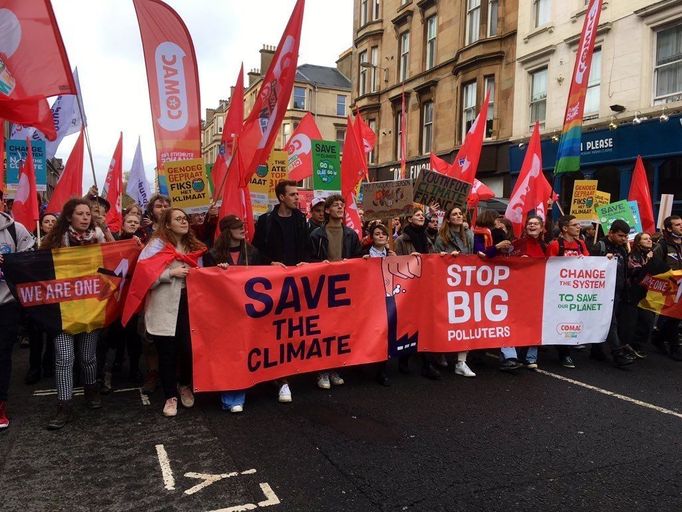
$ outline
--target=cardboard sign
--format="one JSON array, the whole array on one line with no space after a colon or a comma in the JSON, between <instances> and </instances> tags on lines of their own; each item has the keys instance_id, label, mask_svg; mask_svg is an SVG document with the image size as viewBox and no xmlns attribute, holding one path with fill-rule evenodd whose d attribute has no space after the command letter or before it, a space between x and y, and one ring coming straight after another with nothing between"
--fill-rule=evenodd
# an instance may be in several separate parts
<instances>
[{"instance_id":1,"label":"cardboard sign","mask_svg":"<svg viewBox=\"0 0 682 512\"><path fill-rule=\"evenodd\" d=\"M545 259L502 257L484 261L476 256L443 257L438 255L413 255L317 264L285 268L266 266L192 269L187 279L194 369L194 385L197 392L249 388L255 384L296 374L375 362L410 352L458 352L477 349L548 344L578 344L603 342L609 331L617 262L606 258L555 258ZM234 333L226 343L225 332Z\"/></svg>"},{"instance_id":2,"label":"cardboard sign","mask_svg":"<svg viewBox=\"0 0 682 512\"><path fill-rule=\"evenodd\" d=\"M659 207L659 212L656 227L660 230L664 230L664 219L671 215L674 199L674 194L662 194Z\"/></svg>"},{"instance_id":3,"label":"cardboard sign","mask_svg":"<svg viewBox=\"0 0 682 512\"><path fill-rule=\"evenodd\" d=\"M5 155L7 160L6 171L6 183L8 191L17 191L19 171L23 165L27 152L27 147L26 140L18 140L8 139L5 145ZM36 178L36 191L46 191L47 176L46 161L45 142L41 141L31 140L33 160Z\"/></svg>"},{"instance_id":4,"label":"cardboard sign","mask_svg":"<svg viewBox=\"0 0 682 512\"><path fill-rule=\"evenodd\" d=\"M341 189L340 146L337 141L312 140L312 147L313 175L313 188L316 196L326 196L335 193L340 193Z\"/></svg>"},{"instance_id":5,"label":"cardboard sign","mask_svg":"<svg viewBox=\"0 0 682 512\"><path fill-rule=\"evenodd\" d=\"M269 205L273 206L279 203L275 193L275 186L281 181L287 179L287 167L288 157L286 151L275 150L272 151L268 160L268 197Z\"/></svg>"},{"instance_id":6,"label":"cardboard sign","mask_svg":"<svg viewBox=\"0 0 682 512\"><path fill-rule=\"evenodd\" d=\"M597 190L594 195L594 207L602 206L611 203L611 193L604 192ZM596 211L595 213L595 220L596 218Z\"/></svg>"},{"instance_id":7,"label":"cardboard sign","mask_svg":"<svg viewBox=\"0 0 682 512\"><path fill-rule=\"evenodd\" d=\"M179 161L172 161L164 163L164 168L171 200L173 207L182 208L188 213L205 213L208 209L211 202L210 191L203 161L201 158Z\"/></svg>"},{"instance_id":8,"label":"cardboard sign","mask_svg":"<svg viewBox=\"0 0 682 512\"><path fill-rule=\"evenodd\" d=\"M594 201L597 190L598 180L575 180L573 188L573 193L570 211L570 214L574 216L581 221L595 221L596 217L594 207Z\"/></svg>"},{"instance_id":9,"label":"cardboard sign","mask_svg":"<svg viewBox=\"0 0 682 512\"><path fill-rule=\"evenodd\" d=\"M624 221L631 227L635 225L635 220L629 202L626 200L622 200L617 202L597 207L598 220L601 225L604 232L605 233L609 231L613 222L619 219Z\"/></svg>"},{"instance_id":10,"label":"cardboard sign","mask_svg":"<svg viewBox=\"0 0 682 512\"><path fill-rule=\"evenodd\" d=\"M433 203L438 203L442 211L447 211L454 207L458 207L465 211L468 197L471 189L471 184L427 169L422 169L421 172L414 185L414 202L426 205Z\"/></svg>"},{"instance_id":11,"label":"cardboard sign","mask_svg":"<svg viewBox=\"0 0 682 512\"><path fill-rule=\"evenodd\" d=\"M634 240L635 236L643 230L639 208L637 201L628 201L633 214L634 224L630 226L631 228L629 238L630 240Z\"/></svg>"},{"instance_id":12,"label":"cardboard sign","mask_svg":"<svg viewBox=\"0 0 682 512\"><path fill-rule=\"evenodd\" d=\"M361 206L364 212L364 220L386 219L408 213L412 210L413 204L413 186L411 180L399 180L397 181L392 181L370 182L362 183L361 192L362 201Z\"/></svg>"}]
</instances>

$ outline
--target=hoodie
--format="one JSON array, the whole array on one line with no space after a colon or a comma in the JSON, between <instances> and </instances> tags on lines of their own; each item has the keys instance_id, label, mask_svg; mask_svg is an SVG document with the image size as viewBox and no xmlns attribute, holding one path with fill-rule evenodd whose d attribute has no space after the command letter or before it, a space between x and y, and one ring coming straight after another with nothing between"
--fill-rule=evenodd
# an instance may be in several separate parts
<instances>
[{"instance_id":1,"label":"hoodie","mask_svg":"<svg viewBox=\"0 0 682 512\"><path fill-rule=\"evenodd\" d=\"M0 254L6 254L31 250L35 244L35 240L32 234L20 223L16 223L10 215L0 211ZM12 295L1 271L0 272L0 306L9 303L15 300ZM16 231L16 245L9 228L14 223Z\"/></svg>"}]
</instances>

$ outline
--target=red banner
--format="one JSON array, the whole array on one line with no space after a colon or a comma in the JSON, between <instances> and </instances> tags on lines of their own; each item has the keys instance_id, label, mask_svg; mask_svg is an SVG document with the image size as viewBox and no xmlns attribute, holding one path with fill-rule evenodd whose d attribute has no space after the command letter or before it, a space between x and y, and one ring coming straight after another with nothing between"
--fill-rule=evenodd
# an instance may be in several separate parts
<instances>
[{"instance_id":1,"label":"red banner","mask_svg":"<svg viewBox=\"0 0 682 512\"><path fill-rule=\"evenodd\" d=\"M191 37L182 20L175 11L160 0L134 0L144 51L157 154L157 166L160 170L165 162L201 158L201 133L199 84L195 53Z\"/></svg>"},{"instance_id":2,"label":"red banner","mask_svg":"<svg viewBox=\"0 0 682 512\"><path fill-rule=\"evenodd\" d=\"M254 384L296 374L381 361L388 357L413 352L457 352L476 349L547 344L577 344L604 341L609 328L615 279L615 262L602 258L552 258L548 261L529 258L497 258L485 261L475 256L416 255L281 268L267 266L218 268L192 270L187 279L191 321L195 390L208 391L248 388Z\"/></svg>"}]
</instances>

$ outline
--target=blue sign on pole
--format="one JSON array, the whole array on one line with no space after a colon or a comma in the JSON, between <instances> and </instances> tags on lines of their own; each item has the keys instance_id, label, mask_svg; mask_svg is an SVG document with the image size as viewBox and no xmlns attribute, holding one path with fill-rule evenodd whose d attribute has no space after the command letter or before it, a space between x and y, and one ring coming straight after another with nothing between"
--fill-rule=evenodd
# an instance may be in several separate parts
<instances>
[{"instance_id":1,"label":"blue sign on pole","mask_svg":"<svg viewBox=\"0 0 682 512\"><path fill-rule=\"evenodd\" d=\"M18 183L19 172L24 162L27 152L27 144L25 140L16 140L10 139L6 141L5 153L7 158L6 175L6 182L8 190L16 190ZM34 166L35 170L37 191L46 191L47 178L45 141L31 141Z\"/></svg>"}]
</instances>

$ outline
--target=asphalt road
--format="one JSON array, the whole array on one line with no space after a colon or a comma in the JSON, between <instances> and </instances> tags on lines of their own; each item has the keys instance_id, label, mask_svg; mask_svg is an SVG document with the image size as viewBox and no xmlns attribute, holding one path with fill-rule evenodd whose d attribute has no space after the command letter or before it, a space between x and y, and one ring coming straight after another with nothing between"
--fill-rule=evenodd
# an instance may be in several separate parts
<instances>
[{"instance_id":1,"label":"asphalt road","mask_svg":"<svg viewBox=\"0 0 682 512\"><path fill-rule=\"evenodd\" d=\"M394 371L391 388L374 384L370 370L352 369L344 373L348 384L328 391L316 389L312 375L292 380L293 404L277 404L275 387L263 385L249 393L244 413L237 415L220 411L216 395L200 395L193 410L180 410L176 419L163 418L161 392L149 396L149 406L139 392L121 381L119 391L106 397L103 410L88 411L77 396L78 420L57 433L44 428L57 403L51 379L32 386L23 385L29 351L17 347L10 406L12 427L0 437L0 509L4 511L158 510L169 511L255 510L290 511L455 511L463 510L682 511L682 365L655 353L628 372L589 360L586 352L577 353L575 371L561 368L551 347L540 352L541 373L501 374L495 360L479 352L471 365L478 377L470 380L447 373L439 383L417 376L403 376Z\"/></svg>"}]
</instances>

